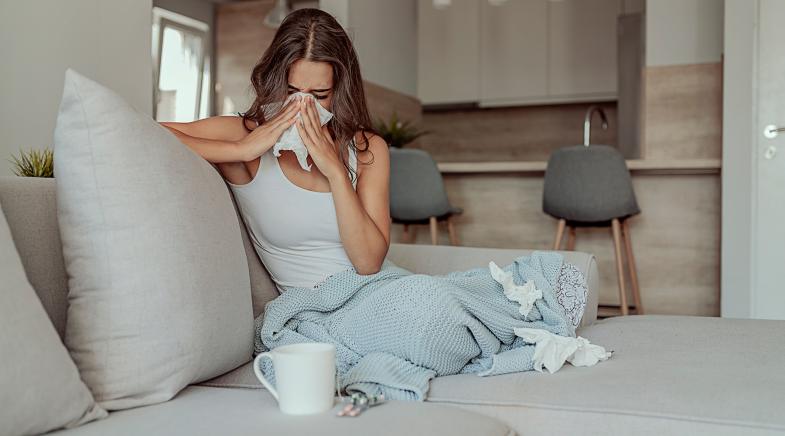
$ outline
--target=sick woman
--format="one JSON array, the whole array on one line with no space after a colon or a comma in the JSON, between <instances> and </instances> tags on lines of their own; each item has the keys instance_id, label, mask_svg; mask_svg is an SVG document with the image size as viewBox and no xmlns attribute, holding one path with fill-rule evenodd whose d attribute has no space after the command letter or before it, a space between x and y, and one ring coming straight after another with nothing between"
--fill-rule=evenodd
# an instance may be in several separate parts
<instances>
[{"instance_id":1,"label":"sick woman","mask_svg":"<svg viewBox=\"0 0 785 436\"><path fill-rule=\"evenodd\" d=\"M390 156L387 144L373 129L365 97L360 66L353 44L340 24L330 14L317 9L298 9L287 16L249 77L256 96L248 110L235 116L216 116L188 123L162 123L190 148L215 166L231 189L255 249L280 294L257 320L256 352L299 342L330 342L336 345L340 389L401 399L424 400L431 377L461 373L488 375L544 368L555 372L565 361L586 367L610 356L602 348L574 335L586 303L586 283L580 272L556 252L535 252L501 268L493 263L443 275L414 274L387 260L391 223L389 209ZM546 355L559 355L560 359L543 360ZM271 365L261 370L273 377Z\"/></svg>"}]
</instances>

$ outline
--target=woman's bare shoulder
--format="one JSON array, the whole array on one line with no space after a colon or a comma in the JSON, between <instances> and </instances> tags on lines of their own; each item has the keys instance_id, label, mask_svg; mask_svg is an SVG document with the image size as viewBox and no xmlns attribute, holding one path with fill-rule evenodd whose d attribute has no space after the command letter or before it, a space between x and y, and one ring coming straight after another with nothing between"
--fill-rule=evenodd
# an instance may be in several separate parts
<instances>
[{"instance_id":1,"label":"woman's bare shoulder","mask_svg":"<svg viewBox=\"0 0 785 436\"><path fill-rule=\"evenodd\" d=\"M355 133L355 143L358 149L358 151L367 153L369 151L373 153L382 151L387 152L387 144L383 138L375 133L363 130L360 130Z\"/></svg>"},{"instance_id":2,"label":"woman's bare shoulder","mask_svg":"<svg viewBox=\"0 0 785 436\"><path fill-rule=\"evenodd\" d=\"M161 122L160 124L176 129L190 136L209 139L233 141L243 139L252 129L251 124L256 124L251 121L235 115L220 115L206 118L190 122ZM245 120L245 127L242 125Z\"/></svg>"},{"instance_id":3,"label":"woman's bare shoulder","mask_svg":"<svg viewBox=\"0 0 785 436\"><path fill-rule=\"evenodd\" d=\"M367 168L380 168L385 171L389 171L389 149L385 140L380 136L371 132L360 130L355 135L355 144L358 150L357 156L358 168L358 177L363 175Z\"/></svg>"}]
</instances>

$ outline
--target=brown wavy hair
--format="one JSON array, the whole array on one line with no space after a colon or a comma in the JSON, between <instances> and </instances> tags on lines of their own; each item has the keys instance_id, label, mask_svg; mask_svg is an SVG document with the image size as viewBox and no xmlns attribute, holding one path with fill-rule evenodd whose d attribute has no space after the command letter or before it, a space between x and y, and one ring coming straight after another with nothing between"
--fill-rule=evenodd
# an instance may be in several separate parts
<instances>
[{"instance_id":1,"label":"brown wavy hair","mask_svg":"<svg viewBox=\"0 0 785 436\"><path fill-rule=\"evenodd\" d=\"M378 134L373 127L367 106L357 54L350 39L340 24L329 13L312 8L294 10L284 20L277 31L272 42L252 71L251 80L256 96L249 109L242 116L244 126L246 118L263 125L265 121L265 105L281 103L288 95L288 75L290 67L300 59L329 63L333 70L333 91L330 110L334 115L327 125L329 131L339 148L342 161L352 175L352 180L356 180L356 174L347 163L347 146L358 131L362 132L365 149L358 149L356 142L352 142L355 152L368 150L369 142L368 133Z\"/></svg>"}]
</instances>

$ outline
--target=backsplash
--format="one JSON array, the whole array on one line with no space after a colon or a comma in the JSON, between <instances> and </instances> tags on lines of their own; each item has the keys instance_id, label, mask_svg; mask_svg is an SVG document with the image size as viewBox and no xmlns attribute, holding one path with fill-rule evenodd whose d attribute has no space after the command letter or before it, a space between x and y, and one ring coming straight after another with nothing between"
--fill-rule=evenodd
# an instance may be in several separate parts
<instances>
[{"instance_id":1,"label":"backsplash","mask_svg":"<svg viewBox=\"0 0 785 436\"><path fill-rule=\"evenodd\" d=\"M545 161L553 150L565 146L582 144L584 117L590 104L559 104L561 105L532 106L455 110L424 111L420 127L431 132L417 141L412 147L425 149L439 162L524 161ZM608 130L602 131L599 116L595 114L592 125L591 143L617 146L616 103L612 102L598 104L605 110L609 123Z\"/></svg>"}]
</instances>

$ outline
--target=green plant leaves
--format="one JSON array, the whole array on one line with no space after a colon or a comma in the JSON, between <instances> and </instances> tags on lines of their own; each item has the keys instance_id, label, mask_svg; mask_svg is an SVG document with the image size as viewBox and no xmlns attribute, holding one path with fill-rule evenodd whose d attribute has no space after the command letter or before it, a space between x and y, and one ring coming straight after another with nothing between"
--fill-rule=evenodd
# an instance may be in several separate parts
<instances>
[{"instance_id":1,"label":"green plant leaves","mask_svg":"<svg viewBox=\"0 0 785 436\"><path fill-rule=\"evenodd\" d=\"M50 178L54 177L53 170L53 150L47 148L43 150L31 150L27 152L20 150L20 157L12 156L13 160L9 160L14 166L13 171L17 176L30 177L43 177Z\"/></svg>"},{"instance_id":2,"label":"green plant leaves","mask_svg":"<svg viewBox=\"0 0 785 436\"><path fill-rule=\"evenodd\" d=\"M378 118L374 126L390 147L402 147L407 144L428 133L428 131L422 131L412 126L409 121L400 120L396 111L394 111L389 121Z\"/></svg>"}]
</instances>

